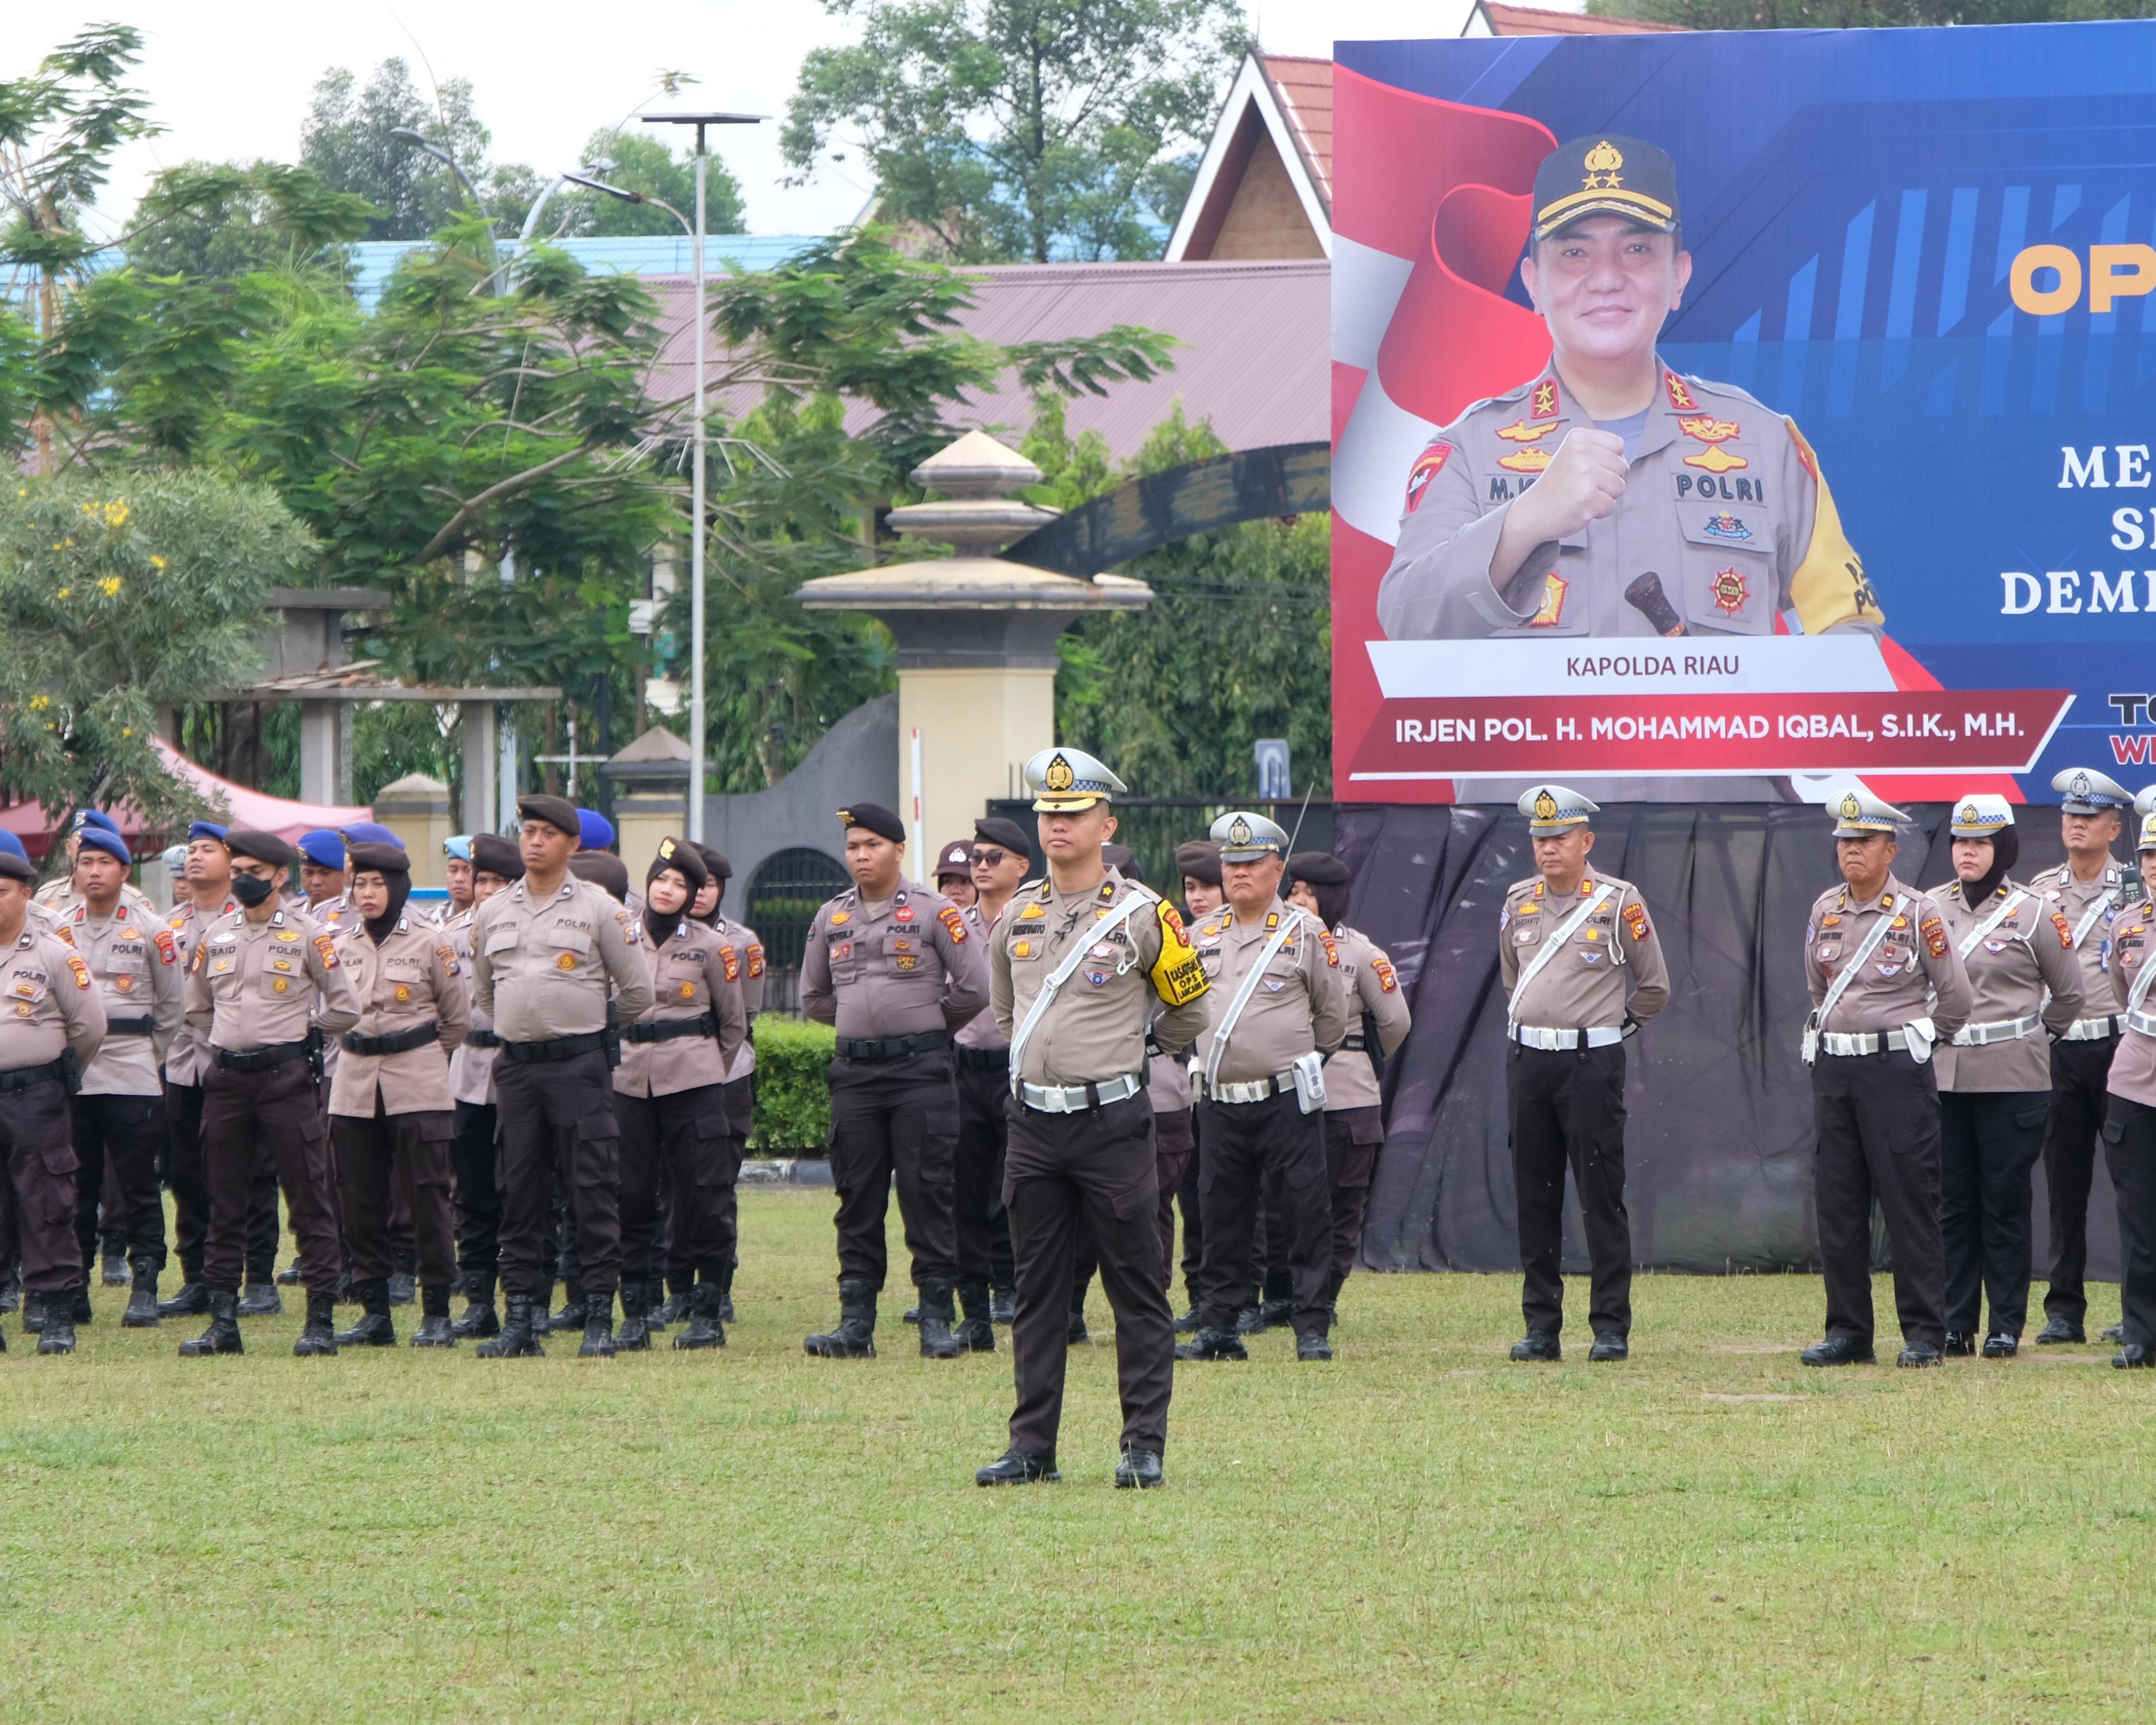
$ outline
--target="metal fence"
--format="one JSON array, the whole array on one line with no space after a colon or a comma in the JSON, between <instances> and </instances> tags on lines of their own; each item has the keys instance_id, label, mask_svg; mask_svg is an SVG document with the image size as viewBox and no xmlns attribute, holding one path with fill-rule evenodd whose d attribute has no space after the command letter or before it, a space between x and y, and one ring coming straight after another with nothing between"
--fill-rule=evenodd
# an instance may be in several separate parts
<instances>
[{"instance_id":1,"label":"metal fence","mask_svg":"<svg viewBox=\"0 0 2156 1725\"><path fill-rule=\"evenodd\" d=\"M841 862L820 850L799 846L774 853L759 866L749 889L744 920L755 928L766 954L767 976L763 1009L792 1014L799 1011L799 975L808 933L819 907L852 883Z\"/></svg>"}]
</instances>

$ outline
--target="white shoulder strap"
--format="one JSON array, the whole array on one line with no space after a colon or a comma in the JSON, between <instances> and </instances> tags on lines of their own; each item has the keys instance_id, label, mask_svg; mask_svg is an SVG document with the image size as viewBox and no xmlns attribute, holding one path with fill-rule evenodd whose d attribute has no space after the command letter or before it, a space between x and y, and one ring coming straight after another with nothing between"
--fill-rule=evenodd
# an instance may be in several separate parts
<instances>
[{"instance_id":1,"label":"white shoulder strap","mask_svg":"<svg viewBox=\"0 0 2156 1725\"><path fill-rule=\"evenodd\" d=\"M1296 927L1300 912L1295 917L1286 917L1250 968L1216 1030L1204 1072L1204 1080L1209 1091L1212 1087L1224 1053L1234 1029L1270 962Z\"/></svg>"},{"instance_id":2,"label":"white shoulder strap","mask_svg":"<svg viewBox=\"0 0 2156 1725\"><path fill-rule=\"evenodd\" d=\"M1568 919L1556 934L1545 943L1518 978L1508 1003L1508 1031L1514 1026L1519 1002L1523 999L1528 986L1583 924L1609 899L1615 887L1606 882Z\"/></svg>"},{"instance_id":3,"label":"white shoulder strap","mask_svg":"<svg viewBox=\"0 0 2156 1725\"><path fill-rule=\"evenodd\" d=\"M1963 939L1958 947L1959 956L1965 960L1979 943L2013 912L2030 896L2025 890L2016 889L1999 908Z\"/></svg>"},{"instance_id":4,"label":"white shoulder strap","mask_svg":"<svg viewBox=\"0 0 2156 1725\"><path fill-rule=\"evenodd\" d=\"M1882 907L1870 933L1830 985L1814 1018L1814 1023L1823 1027L1845 992L1860 973L1863 965L1882 942L1892 924L1892 913Z\"/></svg>"},{"instance_id":5,"label":"white shoulder strap","mask_svg":"<svg viewBox=\"0 0 2156 1725\"><path fill-rule=\"evenodd\" d=\"M1132 891L1103 918L1096 920L1091 928L1074 928L1071 946L1045 983L1016 1031L1011 1045L1009 1070L1013 1094L1018 1094L1024 1046L1055 996L1075 970L1091 946L1122 926L1147 900L1145 893Z\"/></svg>"},{"instance_id":6,"label":"white shoulder strap","mask_svg":"<svg viewBox=\"0 0 2156 1725\"><path fill-rule=\"evenodd\" d=\"M2156 979L2156 957L2145 958L2129 992L2128 1008L2129 1013L2140 1013L2153 979Z\"/></svg>"},{"instance_id":7,"label":"white shoulder strap","mask_svg":"<svg viewBox=\"0 0 2156 1725\"><path fill-rule=\"evenodd\" d=\"M2101 894L2093 901L2072 932L2072 944L2077 951L2089 933L2107 909L2112 906L2115 896L2110 890ZM2071 874L2066 865L2062 865L2061 874Z\"/></svg>"}]
</instances>

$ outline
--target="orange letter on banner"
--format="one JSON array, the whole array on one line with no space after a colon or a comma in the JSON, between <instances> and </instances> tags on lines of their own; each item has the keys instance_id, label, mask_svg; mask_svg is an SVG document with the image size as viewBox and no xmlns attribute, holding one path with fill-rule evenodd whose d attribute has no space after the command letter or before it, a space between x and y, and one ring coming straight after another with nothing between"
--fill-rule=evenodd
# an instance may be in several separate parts
<instances>
[{"instance_id":1,"label":"orange letter on banner","mask_svg":"<svg viewBox=\"0 0 2156 1725\"><path fill-rule=\"evenodd\" d=\"M2080 296L2083 279L2080 261L2069 249L2054 244L2042 244L2024 249L2015 256L2010 270L2010 286L2014 304L2021 311L2039 316L2056 315L2071 309ZM2032 283L2035 271L2046 269L2055 270L2059 277L2056 287L2048 292L2037 290Z\"/></svg>"},{"instance_id":2,"label":"orange letter on banner","mask_svg":"<svg viewBox=\"0 0 2156 1725\"><path fill-rule=\"evenodd\" d=\"M2146 295L2156 289L2156 249L2143 243L2117 244L2099 244L2091 247L2089 270L2090 309L2093 313L2111 311L2114 299Z\"/></svg>"}]
</instances>

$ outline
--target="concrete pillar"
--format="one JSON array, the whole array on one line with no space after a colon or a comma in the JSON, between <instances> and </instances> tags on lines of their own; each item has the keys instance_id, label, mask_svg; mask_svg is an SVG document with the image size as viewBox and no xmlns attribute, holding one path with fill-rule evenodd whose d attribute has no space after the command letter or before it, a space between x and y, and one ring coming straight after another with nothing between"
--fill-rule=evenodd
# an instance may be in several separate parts
<instances>
[{"instance_id":1,"label":"concrete pillar","mask_svg":"<svg viewBox=\"0 0 2156 1725\"><path fill-rule=\"evenodd\" d=\"M461 830L470 834L499 831L496 784L497 744L495 707L490 701L474 701L460 702L462 787Z\"/></svg>"},{"instance_id":2,"label":"concrete pillar","mask_svg":"<svg viewBox=\"0 0 2156 1725\"><path fill-rule=\"evenodd\" d=\"M300 702L300 801L321 805L336 804L346 800L338 795L340 765L340 702L309 701Z\"/></svg>"},{"instance_id":3,"label":"concrete pillar","mask_svg":"<svg viewBox=\"0 0 2156 1725\"><path fill-rule=\"evenodd\" d=\"M655 854L660 840L666 836L685 837L690 766L688 744L666 728L654 726L603 763L598 770L612 788L619 851L634 882Z\"/></svg>"},{"instance_id":4,"label":"concrete pillar","mask_svg":"<svg viewBox=\"0 0 2156 1725\"><path fill-rule=\"evenodd\" d=\"M921 797L922 842L930 853L951 839L968 836L990 799L1011 796L1024 760L1054 742L1055 670L1049 666L948 666L909 668L901 664L899 676L899 740L901 816L911 819L911 798L917 788ZM912 783L911 737L916 727L921 733L923 784Z\"/></svg>"},{"instance_id":5,"label":"concrete pillar","mask_svg":"<svg viewBox=\"0 0 2156 1725\"><path fill-rule=\"evenodd\" d=\"M394 829L404 840L412 864L411 880L415 886L446 886L444 844L452 833L449 788L432 777L416 773L404 777L382 788L372 804L374 819Z\"/></svg>"}]
</instances>

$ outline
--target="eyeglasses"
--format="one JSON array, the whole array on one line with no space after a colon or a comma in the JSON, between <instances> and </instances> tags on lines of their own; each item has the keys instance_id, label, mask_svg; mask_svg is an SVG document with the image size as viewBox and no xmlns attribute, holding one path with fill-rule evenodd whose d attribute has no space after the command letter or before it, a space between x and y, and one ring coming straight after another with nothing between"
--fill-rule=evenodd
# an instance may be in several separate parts
<instances>
[{"instance_id":1,"label":"eyeglasses","mask_svg":"<svg viewBox=\"0 0 2156 1725\"><path fill-rule=\"evenodd\" d=\"M973 853L975 862L993 867L999 865L1006 858L1006 852L999 849L977 849Z\"/></svg>"}]
</instances>

